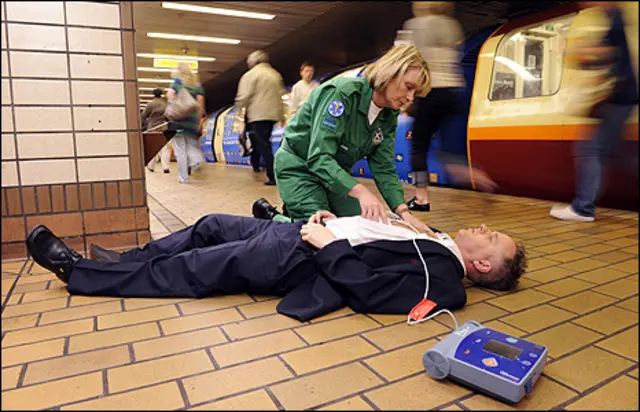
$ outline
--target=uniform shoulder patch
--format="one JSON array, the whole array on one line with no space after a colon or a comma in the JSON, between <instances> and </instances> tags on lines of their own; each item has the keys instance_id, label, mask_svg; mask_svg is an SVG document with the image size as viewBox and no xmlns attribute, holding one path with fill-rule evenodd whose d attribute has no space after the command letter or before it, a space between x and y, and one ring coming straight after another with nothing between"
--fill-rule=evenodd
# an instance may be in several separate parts
<instances>
[{"instance_id":1,"label":"uniform shoulder patch","mask_svg":"<svg viewBox=\"0 0 640 412\"><path fill-rule=\"evenodd\" d=\"M333 117L337 118L343 115L344 111L345 111L345 107L344 103L340 100L335 100L331 101L328 107L328 113Z\"/></svg>"}]
</instances>

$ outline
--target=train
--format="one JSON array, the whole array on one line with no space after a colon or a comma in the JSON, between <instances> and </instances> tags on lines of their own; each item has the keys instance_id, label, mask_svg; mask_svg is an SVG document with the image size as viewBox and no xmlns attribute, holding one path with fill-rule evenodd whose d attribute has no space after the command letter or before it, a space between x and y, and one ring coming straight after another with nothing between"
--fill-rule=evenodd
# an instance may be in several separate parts
<instances>
[{"instance_id":1,"label":"train","mask_svg":"<svg viewBox=\"0 0 640 412\"><path fill-rule=\"evenodd\" d=\"M503 24L486 28L467 37L462 52L462 71L467 85L460 93L466 110L446 124L434 137L428 155L431 185L453 186L435 154L445 141L447 152L466 158L469 166L483 170L499 185L495 193L565 202L570 202L575 192L575 169L572 151L575 141L589 137L597 120L572 116L565 113L567 92L576 82L576 73L566 61L566 46L569 39L594 22L595 14L576 3L569 3L512 19ZM629 166L617 161L608 171L598 202L600 206L638 211L638 111L637 104L626 125L623 152L630 156ZM246 166L250 164L248 157L240 157L238 134L243 127L243 114L228 106L210 115L205 124L210 125L200 141L207 160ZM401 113L398 119L396 138L395 165L400 180L408 183L410 170L410 142L413 119ZM638 72L638 2L618 2L624 14L626 35L636 77ZM327 75L316 80L322 83L336 76L360 76L369 61ZM358 162L351 171L354 176L371 177L366 159ZM276 151L282 139L283 128L274 128L271 140ZM288 119L289 88L283 98ZM472 174L471 187L475 187Z\"/></svg>"}]
</instances>

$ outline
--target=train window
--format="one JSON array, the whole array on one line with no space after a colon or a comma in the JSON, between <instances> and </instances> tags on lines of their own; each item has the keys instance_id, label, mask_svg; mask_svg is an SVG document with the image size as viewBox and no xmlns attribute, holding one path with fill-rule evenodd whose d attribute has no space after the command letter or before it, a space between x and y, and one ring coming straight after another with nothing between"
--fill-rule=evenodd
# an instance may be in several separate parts
<instances>
[{"instance_id":1,"label":"train window","mask_svg":"<svg viewBox=\"0 0 640 412\"><path fill-rule=\"evenodd\" d=\"M506 35L500 42L494 59L493 76L490 91L490 100L503 100L552 95L558 91L561 79L563 62L569 29L575 14L536 25L519 29Z\"/></svg>"}]
</instances>

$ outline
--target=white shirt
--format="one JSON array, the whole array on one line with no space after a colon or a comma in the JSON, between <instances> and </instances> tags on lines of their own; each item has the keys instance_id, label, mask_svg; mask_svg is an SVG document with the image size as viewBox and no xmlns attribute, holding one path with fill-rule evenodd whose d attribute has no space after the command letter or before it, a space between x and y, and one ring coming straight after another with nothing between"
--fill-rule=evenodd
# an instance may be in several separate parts
<instances>
[{"instance_id":1,"label":"white shirt","mask_svg":"<svg viewBox=\"0 0 640 412\"><path fill-rule=\"evenodd\" d=\"M373 123L382 109L376 105L375 104L372 99L369 109L368 114L368 118L370 125L373 124Z\"/></svg>"},{"instance_id":2,"label":"white shirt","mask_svg":"<svg viewBox=\"0 0 640 412\"><path fill-rule=\"evenodd\" d=\"M301 79L292 87L290 112L292 117L300 107L309 96L311 92L315 87L319 86L319 83L314 80L308 83Z\"/></svg>"},{"instance_id":3,"label":"white shirt","mask_svg":"<svg viewBox=\"0 0 640 412\"><path fill-rule=\"evenodd\" d=\"M425 234L417 232L407 226L398 226L376 222L357 216L352 217L344 217L326 221L325 225L337 239L347 239L351 246L356 246L365 243L381 240L402 241L402 240L421 239L437 242L450 249L459 260L466 275L465 264L459 249L452 238L448 235L444 233L436 233L437 239L432 238ZM404 225L409 225L402 221Z\"/></svg>"}]
</instances>

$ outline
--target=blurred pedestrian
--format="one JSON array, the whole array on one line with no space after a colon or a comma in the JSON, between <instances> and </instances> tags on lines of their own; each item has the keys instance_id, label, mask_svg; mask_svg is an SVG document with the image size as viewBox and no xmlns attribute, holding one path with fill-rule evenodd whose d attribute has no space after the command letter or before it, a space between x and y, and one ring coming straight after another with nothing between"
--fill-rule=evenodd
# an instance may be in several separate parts
<instances>
[{"instance_id":1,"label":"blurred pedestrian","mask_svg":"<svg viewBox=\"0 0 640 412\"><path fill-rule=\"evenodd\" d=\"M309 96L311 91L319 85L318 81L313 80L314 70L314 66L310 63L305 61L300 68L300 73L301 79L292 87L291 96L290 119L293 117L300 107Z\"/></svg>"},{"instance_id":2,"label":"blurred pedestrian","mask_svg":"<svg viewBox=\"0 0 640 412\"><path fill-rule=\"evenodd\" d=\"M583 2L583 7L597 7L603 12L608 22L608 29L599 44L573 51L573 56L582 61L583 67L610 64L610 74L613 84L608 97L591 110L591 117L599 118L600 122L589 139L575 141L574 156L576 168L576 194L570 206L553 205L549 215L557 219L590 222L595 220L595 203L601 190L604 174L603 170L614 158L618 157L624 134L625 123L638 103L638 85L631 61L622 12L617 2ZM637 153L629 168L637 176L638 172ZM628 158L623 159L628 162Z\"/></svg>"},{"instance_id":3,"label":"blurred pedestrian","mask_svg":"<svg viewBox=\"0 0 640 412\"><path fill-rule=\"evenodd\" d=\"M166 122L164 115L167 103L166 99L162 97L162 89L157 88L152 91L154 99L147 104L142 114L143 130L149 130ZM154 172L155 166L160 158L164 174L165 173L169 173L170 160L171 154L170 141L163 146L159 155L154 156L147 166L148 171Z\"/></svg>"},{"instance_id":4,"label":"blurred pedestrian","mask_svg":"<svg viewBox=\"0 0 640 412\"><path fill-rule=\"evenodd\" d=\"M273 150L270 139L274 124L278 122L284 122L284 105L282 99L284 92L284 83L282 77L269 63L269 57L267 53L261 50L256 50L249 55L247 59L248 71L240 78L235 103L236 110L239 114L242 109L246 107L246 117L245 130L251 142L253 151L252 164L254 171L258 168L260 156L265 160L267 179L264 185L276 185L273 168Z\"/></svg>"}]
</instances>

